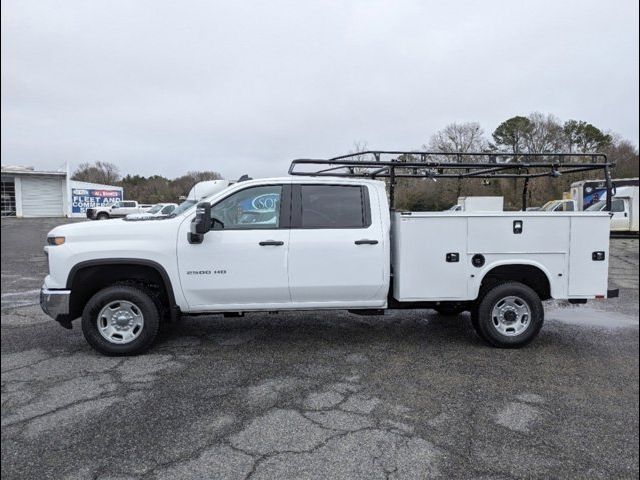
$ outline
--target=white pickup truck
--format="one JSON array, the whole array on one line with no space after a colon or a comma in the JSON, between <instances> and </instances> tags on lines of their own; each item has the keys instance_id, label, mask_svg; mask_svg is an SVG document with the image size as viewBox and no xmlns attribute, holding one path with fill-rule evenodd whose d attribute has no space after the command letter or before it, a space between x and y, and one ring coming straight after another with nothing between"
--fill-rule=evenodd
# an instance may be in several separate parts
<instances>
[{"instance_id":1,"label":"white pickup truck","mask_svg":"<svg viewBox=\"0 0 640 480\"><path fill-rule=\"evenodd\" d=\"M607 212L398 212L390 211L385 181L316 175L243 181L229 186L225 183L201 197L187 199L169 218L151 222L109 220L97 227L90 222L58 226L48 234L46 250L50 267L41 292L42 309L68 329L72 320L81 317L84 336L92 347L107 355L135 354L150 348L161 323L182 315L214 313L236 316L255 311L342 309L365 315L383 314L386 309L433 308L447 315L470 310L472 322L479 336L494 347L520 347L532 341L543 325L543 299L564 299L574 303L617 295L617 291L607 291L609 240L609 216Z\"/></svg>"},{"instance_id":2,"label":"white pickup truck","mask_svg":"<svg viewBox=\"0 0 640 480\"><path fill-rule=\"evenodd\" d=\"M87 209L86 214L86 218L94 220L106 220L112 218L117 218L124 217L131 214L137 214L144 213L153 206L149 204L139 204L137 201L125 200L123 201L119 201L111 205L91 208Z\"/></svg>"},{"instance_id":3,"label":"white pickup truck","mask_svg":"<svg viewBox=\"0 0 640 480\"><path fill-rule=\"evenodd\" d=\"M171 215L178 206L176 203L157 203L145 211L141 213L131 213L126 215L125 218L128 220L139 220L160 219Z\"/></svg>"}]
</instances>

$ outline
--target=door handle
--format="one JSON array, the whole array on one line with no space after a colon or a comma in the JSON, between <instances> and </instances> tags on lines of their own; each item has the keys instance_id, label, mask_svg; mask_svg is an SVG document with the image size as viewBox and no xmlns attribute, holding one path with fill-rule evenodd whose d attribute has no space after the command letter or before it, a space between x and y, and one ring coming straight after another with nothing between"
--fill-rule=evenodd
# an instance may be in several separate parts
<instances>
[{"instance_id":1,"label":"door handle","mask_svg":"<svg viewBox=\"0 0 640 480\"><path fill-rule=\"evenodd\" d=\"M260 241L259 244L261 246L280 246L284 245L284 242L282 241L268 240L264 241Z\"/></svg>"},{"instance_id":2,"label":"door handle","mask_svg":"<svg viewBox=\"0 0 640 480\"><path fill-rule=\"evenodd\" d=\"M378 244L378 240L362 239L361 240L357 240L354 242L356 246L357 245L374 245Z\"/></svg>"}]
</instances>

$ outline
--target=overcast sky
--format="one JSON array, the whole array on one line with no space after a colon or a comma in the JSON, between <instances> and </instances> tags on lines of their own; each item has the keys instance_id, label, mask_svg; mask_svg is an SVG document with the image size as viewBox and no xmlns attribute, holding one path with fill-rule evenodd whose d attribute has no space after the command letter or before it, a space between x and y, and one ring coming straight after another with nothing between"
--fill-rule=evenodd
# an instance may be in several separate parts
<instances>
[{"instance_id":1,"label":"overcast sky","mask_svg":"<svg viewBox=\"0 0 640 480\"><path fill-rule=\"evenodd\" d=\"M188 170L217 170L232 179L245 172L253 176L284 175L291 158L332 156L349 151L357 140L379 149L414 149L427 142L431 134L451 122L479 121L488 134L505 118L534 111L554 113L561 119L580 118L638 143L638 0L512 1L255 1L54 1L2 0L2 165L19 164L54 170L68 161L72 169L83 161L105 160L117 164L123 173L160 174L175 178Z\"/></svg>"}]
</instances>

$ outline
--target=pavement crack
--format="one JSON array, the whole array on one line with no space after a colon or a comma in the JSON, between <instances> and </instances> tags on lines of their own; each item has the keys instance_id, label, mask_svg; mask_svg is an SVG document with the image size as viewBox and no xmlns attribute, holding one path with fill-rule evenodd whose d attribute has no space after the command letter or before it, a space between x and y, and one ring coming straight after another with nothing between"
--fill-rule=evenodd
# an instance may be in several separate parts
<instances>
[{"instance_id":1,"label":"pavement crack","mask_svg":"<svg viewBox=\"0 0 640 480\"><path fill-rule=\"evenodd\" d=\"M297 409L293 409L300 413L303 417L319 427L323 429L328 430L339 432L343 432L347 433L349 430L338 428L328 427L317 421L307 416L305 413L326 412L330 412L333 410L315 410L311 411L303 410L298 411Z\"/></svg>"},{"instance_id":2,"label":"pavement crack","mask_svg":"<svg viewBox=\"0 0 640 480\"><path fill-rule=\"evenodd\" d=\"M100 399L110 399L108 398L120 399L120 397L116 395L108 395L106 396L100 395L86 399L79 400L56 408L52 410L25 418L11 422L3 423L2 428L11 426L18 425L51 415L68 409L77 406Z\"/></svg>"},{"instance_id":3,"label":"pavement crack","mask_svg":"<svg viewBox=\"0 0 640 480\"><path fill-rule=\"evenodd\" d=\"M303 450L281 450L265 454L257 458L251 471L244 480L247 480L252 477L252 476L260 465L271 458L285 454L297 455L313 453L324 447L334 440L352 434L364 431L375 431L377 427L365 427L357 430L340 432L327 438L327 439L319 443L315 446L309 449Z\"/></svg>"},{"instance_id":4,"label":"pavement crack","mask_svg":"<svg viewBox=\"0 0 640 480\"><path fill-rule=\"evenodd\" d=\"M49 361L53 358L56 358L54 357L50 357L46 359L39 360L33 363L12 368L8 369L3 369L1 373L3 374L12 372L23 369L32 367L44 362Z\"/></svg>"}]
</instances>

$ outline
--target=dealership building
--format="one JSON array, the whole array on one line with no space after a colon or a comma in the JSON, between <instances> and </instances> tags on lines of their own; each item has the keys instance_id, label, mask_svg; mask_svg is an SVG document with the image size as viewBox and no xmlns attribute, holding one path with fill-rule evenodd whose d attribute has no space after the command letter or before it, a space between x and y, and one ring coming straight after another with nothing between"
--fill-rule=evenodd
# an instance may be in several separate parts
<instances>
[{"instance_id":1,"label":"dealership building","mask_svg":"<svg viewBox=\"0 0 640 480\"><path fill-rule=\"evenodd\" d=\"M123 199L123 187L76 181L69 178L68 172L62 171L39 171L30 167L16 166L1 166L1 217L84 217L87 208L109 204Z\"/></svg>"}]
</instances>

